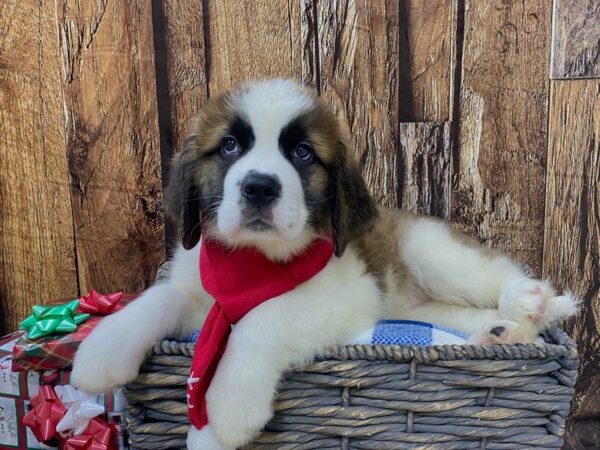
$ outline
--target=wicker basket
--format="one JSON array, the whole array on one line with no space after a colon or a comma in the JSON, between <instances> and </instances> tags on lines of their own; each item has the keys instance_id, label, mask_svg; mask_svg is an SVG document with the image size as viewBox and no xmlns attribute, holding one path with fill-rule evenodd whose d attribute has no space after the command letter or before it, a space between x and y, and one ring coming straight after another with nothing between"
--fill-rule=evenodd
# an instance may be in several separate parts
<instances>
[{"instance_id":1,"label":"wicker basket","mask_svg":"<svg viewBox=\"0 0 600 450\"><path fill-rule=\"evenodd\" d=\"M573 342L559 329L551 329L546 338L547 343L482 347L476 346L437 346L433 347L365 346L335 347L301 370L291 371L282 380L275 404L276 415L251 448L260 449L490 449L560 448L578 366L577 352ZM126 388L126 395L130 403L128 422L130 441L133 449L185 448L185 435L189 427L185 397L185 385L194 345L164 340L155 346L139 377Z\"/></svg>"}]
</instances>

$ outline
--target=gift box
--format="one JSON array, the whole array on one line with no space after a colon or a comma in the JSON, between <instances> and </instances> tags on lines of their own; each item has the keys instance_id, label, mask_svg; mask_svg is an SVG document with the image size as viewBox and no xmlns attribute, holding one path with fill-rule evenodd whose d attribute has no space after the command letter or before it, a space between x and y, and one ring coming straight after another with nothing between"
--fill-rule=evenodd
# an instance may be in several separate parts
<instances>
[{"instance_id":1,"label":"gift box","mask_svg":"<svg viewBox=\"0 0 600 450\"><path fill-rule=\"evenodd\" d=\"M40 375L35 372L13 372L12 367L11 351L14 345L21 336L22 332L17 332L0 339L0 449L35 449L42 448L31 432L22 422L24 416L28 410L29 397L38 394L40 383Z\"/></svg>"},{"instance_id":2,"label":"gift box","mask_svg":"<svg viewBox=\"0 0 600 450\"><path fill-rule=\"evenodd\" d=\"M5 336L0 337L0 356L11 355L16 341L25 333L21 331L17 331Z\"/></svg>"},{"instance_id":3,"label":"gift box","mask_svg":"<svg viewBox=\"0 0 600 450\"><path fill-rule=\"evenodd\" d=\"M79 299L80 303L76 313L92 314L88 319L78 325L73 333L59 334L54 333L37 339L30 339L23 333L12 346L13 370L18 371L60 369L69 368L72 364L74 356L81 342L86 338L102 319L104 315L109 314L121 308L138 296L137 295L117 293L116 294L102 295L92 291ZM65 300L57 300L48 302L48 306L60 305ZM35 309L33 314L23 322L33 321L32 316L36 313Z\"/></svg>"},{"instance_id":4,"label":"gift box","mask_svg":"<svg viewBox=\"0 0 600 450\"><path fill-rule=\"evenodd\" d=\"M70 372L54 372L42 376L42 382L52 384L42 384L37 394L31 398L29 409L25 403L22 410L16 410L17 432L28 437L31 442L41 442L45 445L57 445L62 449L81 449L110 450L125 449L124 424L125 409L127 405L121 389L97 395L88 395L67 384L70 380Z\"/></svg>"},{"instance_id":5,"label":"gift box","mask_svg":"<svg viewBox=\"0 0 600 450\"><path fill-rule=\"evenodd\" d=\"M123 428L126 403L121 389L96 396L85 396L69 386L70 371L61 369L70 367L77 348L104 316L118 310L137 296L119 293L104 295L91 291L87 295L75 300L54 300L45 305L34 307L32 314L21 323L22 330L0 338L0 449L23 449L56 448L83 449L90 448L108 450L124 448ZM74 428L68 428L64 431L55 429L65 417L64 425L79 426L74 437ZM56 386L61 386L59 396L55 391ZM35 370L45 370L43 374ZM81 408L83 398L85 408Z\"/></svg>"},{"instance_id":6,"label":"gift box","mask_svg":"<svg viewBox=\"0 0 600 450\"><path fill-rule=\"evenodd\" d=\"M29 401L6 397L0 395L0 449L21 449L25 450L32 449L48 448L40 445L31 431L22 422L23 418L27 411L29 406Z\"/></svg>"},{"instance_id":7,"label":"gift box","mask_svg":"<svg viewBox=\"0 0 600 450\"><path fill-rule=\"evenodd\" d=\"M3 344L0 343L0 347L4 353L0 355L0 396L24 400L29 399L31 395L35 395L39 389L40 381L40 375L35 372L15 372L12 366L13 363L11 355L4 349L13 347L20 337L20 333L16 333L10 336L11 340L2 339Z\"/></svg>"},{"instance_id":8,"label":"gift box","mask_svg":"<svg viewBox=\"0 0 600 450\"><path fill-rule=\"evenodd\" d=\"M113 391L103 393L96 395L96 401L104 406L107 417L115 418L118 416L124 416L127 406L127 402L122 389L118 388ZM57 373L58 377L56 382L52 384L56 386L61 385L70 385L71 370L64 370ZM118 420L112 420L115 422Z\"/></svg>"},{"instance_id":9,"label":"gift box","mask_svg":"<svg viewBox=\"0 0 600 450\"><path fill-rule=\"evenodd\" d=\"M80 325L75 332L60 336L50 336L34 340L30 340L24 335L20 337L14 345L12 354L13 362L13 370L17 371L62 369L70 367L76 352L82 341L87 337L102 318L100 317L92 317Z\"/></svg>"}]
</instances>

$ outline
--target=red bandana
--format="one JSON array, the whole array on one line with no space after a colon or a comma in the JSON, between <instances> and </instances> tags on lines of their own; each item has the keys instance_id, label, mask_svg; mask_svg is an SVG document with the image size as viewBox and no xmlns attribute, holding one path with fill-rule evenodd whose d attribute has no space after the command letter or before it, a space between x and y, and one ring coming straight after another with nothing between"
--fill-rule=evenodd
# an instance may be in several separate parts
<instances>
[{"instance_id":1,"label":"red bandana","mask_svg":"<svg viewBox=\"0 0 600 450\"><path fill-rule=\"evenodd\" d=\"M190 421L198 430L208 423L205 396L220 359L225 351L232 324L237 322L252 309L266 301L292 290L299 285L307 281L323 269L333 254L332 240L318 239L312 242L302 253L285 263L271 261L255 249L245 248L230 250L213 241L202 239L200 254L200 271L203 288L216 300L206 318L195 347L188 384L188 404Z\"/></svg>"}]
</instances>

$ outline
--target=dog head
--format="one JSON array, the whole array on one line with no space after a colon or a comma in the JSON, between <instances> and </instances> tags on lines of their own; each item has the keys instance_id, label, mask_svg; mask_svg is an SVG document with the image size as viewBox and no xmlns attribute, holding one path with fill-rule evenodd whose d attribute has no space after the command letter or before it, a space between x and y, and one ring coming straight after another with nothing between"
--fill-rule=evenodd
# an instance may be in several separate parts
<instances>
[{"instance_id":1,"label":"dog head","mask_svg":"<svg viewBox=\"0 0 600 450\"><path fill-rule=\"evenodd\" d=\"M210 100L196 121L183 149L174 159L169 183L165 195L166 211L179 222L184 247L189 249L198 243L201 232L230 246L254 246L273 259L284 259L301 250L316 236L332 234L336 255L341 256L348 242L370 228L377 211L362 178L349 153L349 140L330 107L308 90L292 81L277 79L245 83L232 91Z\"/></svg>"}]
</instances>

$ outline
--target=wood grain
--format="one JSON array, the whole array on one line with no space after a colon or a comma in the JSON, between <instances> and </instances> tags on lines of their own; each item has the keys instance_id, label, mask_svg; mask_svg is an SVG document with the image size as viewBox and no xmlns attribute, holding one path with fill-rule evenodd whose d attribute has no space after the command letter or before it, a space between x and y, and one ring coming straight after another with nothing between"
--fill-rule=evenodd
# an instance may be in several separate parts
<instances>
[{"instance_id":1,"label":"wood grain","mask_svg":"<svg viewBox=\"0 0 600 450\"><path fill-rule=\"evenodd\" d=\"M596 0L554 0L554 17L552 35L552 77L556 79L563 78L583 78L600 77L600 3Z\"/></svg>"},{"instance_id":2,"label":"wood grain","mask_svg":"<svg viewBox=\"0 0 600 450\"><path fill-rule=\"evenodd\" d=\"M423 121L445 121L449 120L450 78L451 19L451 0L401 0L400 5L399 35L400 39L399 53L400 57L399 120L404 122Z\"/></svg>"},{"instance_id":3,"label":"wood grain","mask_svg":"<svg viewBox=\"0 0 600 450\"><path fill-rule=\"evenodd\" d=\"M58 36L63 77L64 110L67 119L66 136L69 169L72 179L72 191L79 279L83 292L92 287L103 292L120 289L131 291L143 289L152 281L157 267L164 257L163 218L159 210L161 195L161 173L156 102L155 74L150 3L139 0L121 2L61 0L57 4Z\"/></svg>"},{"instance_id":4,"label":"wood grain","mask_svg":"<svg viewBox=\"0 0 600 450\"><path fill-rule=\"evenodd\" d=\"M565 448L598 448L600 423L600 198L600 89L598 80L552 81L552 106L548 115L548 62L553 78L600 78L600 5L594 0L554 0L554 26L552 31L550 0L507 1L453 0L339 0L332 2L317 0L258 2L250 0L194 0L141 2L6 0L0 3L0 273L0 297L8 327L13 329L32 304L48 298L74 295L81 288L140 290L148 284L164 254L163 219L158 209L167 160L179 148L193 117L207 99L248 78L272 76L292 77L317 88L335 107L350 129L356 153L371 191L381 203L450 219L489 245L505 248L565 289L572 288L583 299L582 314L566 327L578 340L583 361Z\"/></svg>"},{"instance_id":5,"label":"wood grain","mask_svg":"<svg viewBox=\"0 0 600 450\"><path fill-rule=\"evenodd\" d=\"M176 2L163 0L153 3L158 6L154 11L154 31L156 54L158 94L167 97L163 105L165 118L161 123L161 135L166 136L168 148L164 151L170 154L179 149L190 130L192 120L200 111L208 96L204 19L204 11L201 0L180 0Z\"/></svg>"},{"instance_id":6,"label":"wood grain","mask_svg":"<svg viewBox=\"0 0 600 450\"><path fill-rule=\"evenodd\" d=\"M600 442L600 81L596 80L556 81L552 83L552 99L550 113L544 257L544 276L549 277L564 289L571 289L583 300L581 314L567 324L566 329L577 341L582 360L570 419L568 423L567 448L596 448Z\"/></svg>"},{"instance_id":7,"label":"wood grain","mask_svg":"<svg viewBox=\"0 0 600 450\"><path fill-rule=\"evenodd\" d=\"M405 210L439 217L448 220L450 213L450 198L451 194L450 183L451 162L450 133L449 122L429 122L427 123L400 123L398 155L400 163L400 183L398 191L399 207Z\"/></svg>"},{"instance_id":8,"label":"wood grain","mask_svg":"<svg viewBox=\"0 0 600 450\"><path fill-rule=\"evenodd\" d=\"M288 77L300 80L302 67L300 20L300 3L286 0L275 0L268 2L258 2L251 0L238 0L236 1L208 1L208 14L207 45L209 57L207 61L209 80L209 95L226 91L243 80L267 77Z\"/></svg>"},{"instance_id":9,"label":"wood grain","mask_svg":"<svg viewBox=\"0 0 600 450\"><path fill-rule=\"evenodd\" d=\"M322 96L331 102L349 126L357 159L360 163L365 179L377 202L394 207L398 205L398 192L399 169L397 149L398 143L398 96L399 78L398 25L399 11L397 2L384 0L370 1L345 0L337 2L317 2L318 51L320 58L320 82Z\"/></svg>"},{"instance_id":10,"label":"wood grain","mask_svg":"<svg viewBox=\"0 0 600 450\"><path fill-rule=\"evenodd\" d=\"M317 0L300 0L300 29L301 51L301 71L300 78L302 83L315 89L320 93L321 88L319 52L318 45L319 39L317 25Z\"/></svg>"},{"instance_id":11,"label":"wood grain","mask_svg":"<svg viewBox=\"0 0 600 450\"><path fill-rule=\"evenodd\" d=\"M200 112L208 97L208 92L205 37L206 37L204 22L206 16L203 3L199 0L183 0L176 2L162 0L152 2L153 29L155 54L157 102L160 134L160 148L162 171L162 184L164 189L168 183L172 157L181 148L186 137L190 131L193 118ZM165 217L165 241L168 252L176 247L178 240L176 224Z\"/></svg>"},{"instance_id":12,"label":"wood grain","mask_svg":"<svg viewBox=\"0 0 600 450\"><path fill-rule=\"evenodd\" d=\"M0 307L0 315L8 329L15 329L19 321L30 312L30 307L49 298L74 296L78 292L74 250L73 226L68 173L65 152L64 119L60 96L60 69L56 61L57 48L54 13L51 3L28 0L8 0L0 2L0 260Z\"/></svg>"},{"instance_id":13,"label":"wood grain","mask_svg":"<svg viewBox=\"0 0 600 450\"><path fill-rule=\"evenodd\" d=\"M472 0L465 3L464 51L462 61L462 80L460 102L458 147L453 156L454 166L452 220L458 223L462 229L484 241L488 245L506 249L516 258L527 263L539 274L542 260L544 205L544 184L547 138L546 126L548 95L547 65L549 57L550 5L546 0L535 0L524 2L484 2Z\"/></svg>"}]
</instances>

